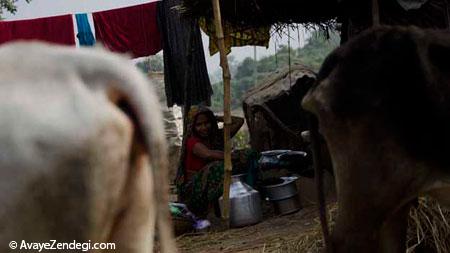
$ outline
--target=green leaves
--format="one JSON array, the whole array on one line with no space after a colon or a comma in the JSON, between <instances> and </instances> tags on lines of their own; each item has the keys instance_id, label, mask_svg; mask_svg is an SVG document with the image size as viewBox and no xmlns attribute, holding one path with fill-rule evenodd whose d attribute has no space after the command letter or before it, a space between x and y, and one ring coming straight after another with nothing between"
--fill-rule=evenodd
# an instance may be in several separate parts
<instances>
[{"instance_id":1,"label":"green leaves","mask_svg":"<svg viewBox=\"0 0 450 253\"><path fill-rule=\"evenodd\" d=\"M13 14L17 11L17 8L15 4L18 0L0 0L0 17L4 12L5 10ZM28 3L32 0L26 0L27 4Z\"/></svg>"},{"instance_id":2,"label":"green leaves","mask_svg":"<svg viewBox=\"0 0 450 253\"><path fill-rule=\"evenodd\" d=\"M318 31L314 31L308 39L304 47L295 49L290 49L285 45L281 45L278 49L276 54L261 58L256 62L249 57L240 62L236 62L234 58L229 62L232 73L231 87L232 97L231 106L233 110L241 107L243 97L247 90L253 87L257 83L278 69L288 66L289 60L289 50L291 64L300 63L309 67L317 72L325 58L332 50L338 46L340 42L340 38L337 32L330 32L330 38L326 40L325 36ZM212 99L212 109L215 111L222 111L223 107L223 84L220 80L212 85L214 93ZM255 77L255 63L257 71Z\"/></svg>"},{"instance_id":3,"label":"green leaves","mask_svg":"<svg viewBox=\"0 0 450 253\"><path fill-rule=\"evenodd\" d=\"M136 67L138 67L143 73L154 72L163 72L164 70L164 64L162 55L156 54L158 55L153 55L148 57L143 60L136 63Z\"/></svg>"}]
</instances>

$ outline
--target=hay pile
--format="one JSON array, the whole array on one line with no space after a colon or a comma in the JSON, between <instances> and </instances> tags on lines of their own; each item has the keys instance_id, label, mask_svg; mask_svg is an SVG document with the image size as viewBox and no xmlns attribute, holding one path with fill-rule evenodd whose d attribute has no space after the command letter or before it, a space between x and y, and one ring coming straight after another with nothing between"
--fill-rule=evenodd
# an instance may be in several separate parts
<instances>
[{"instance_id":1,"label":"hay pile","mask_svg":"<svg viewBox=\"0 0 450 253\"><path fill-rule=\"evenodd\" d=\"M323 246L322 236L320 228L320 222L317 216L317 211L315 207L308 207L295 214L284 216L274 217L267 219L263 222L256 225L237 229L232 229L220 232L212 232L205 234L186 234L176 239L181 252L191 253L212 252L244 252L249 253L258 252L278 252L282 253L305 252L318 252ZM330 208L329 217L334 217L337 209L335 204Z\"/></svg>"},{"instance_id":2,"label":"hay pile","mask_svg":"<svg viewBox=\"0 0 450 253\"><path fill-rule=\"evenodd\" d=\"M233 229L221 232L212 232L205 234L185 234L177 239L178 245L181 251L186 253L193 252L197 253L206 252L242 252L251 253L255 252L274 253L288 253L299 252L312 253L319 252L323 245L321 229L320 224L315 207L308 207L298 213L291 215L271 218L257 225L238 229ZM439 253L450 252L450 210L443 209L436 201L426 198L420 198L417 206L412 208L410 212L407 243L408 253L419 252L435 252ZM333 204L329 206L329 217L330 225L333 226L337 211L337 205Z\"/></svg>"},{"instance_id":3,"label":"hay pile","mask_svg":"<svg viewBox=\"0 0 450 253\"><path fill-rule=\"evenodd\" d=\"M410 214L410 218L408 222L407 252L414 252L419 249L423 252L432 252L443 253L450 252L450 209L443 209L435 200L428 198L420 198L419 201L418 206L411 209Z\"/></svg>"}]
</instances>

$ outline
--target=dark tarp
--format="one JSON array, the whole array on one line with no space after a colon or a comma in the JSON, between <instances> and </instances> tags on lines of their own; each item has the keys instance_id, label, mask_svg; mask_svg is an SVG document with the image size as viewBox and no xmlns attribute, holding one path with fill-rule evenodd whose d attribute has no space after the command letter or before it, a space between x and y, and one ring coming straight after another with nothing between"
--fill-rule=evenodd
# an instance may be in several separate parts
<instances>
[{"instance_id":1,"label":"dark tarp","mask_svg":"<svg viewBox=\"0 0 450 253\"><path fill-rule=\"evenodd\" d=\"M188 105L201 104L210 105L211 101L212 90L206 66L201 34L197 20L180 15L180 11L176 7L182 4L183 0L164 0L158 3L158 24L163 40L164 73L165 79L165 86L167 101L169 108L175 104L181 105L188 104Z\"/></svg>"}]
</instances>

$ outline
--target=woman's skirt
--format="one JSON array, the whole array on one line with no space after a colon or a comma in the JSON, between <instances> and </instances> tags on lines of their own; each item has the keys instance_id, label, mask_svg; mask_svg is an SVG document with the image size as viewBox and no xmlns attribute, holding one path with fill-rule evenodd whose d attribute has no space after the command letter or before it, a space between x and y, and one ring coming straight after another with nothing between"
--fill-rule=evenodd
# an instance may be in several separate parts
<instances>
[{"instance_id":1,"label":"woman's skirt","mask_svg":"<svg viewBox=\"0 0 450 253\"><path fill-rule=\"evenodd\" d=\"M223 195L224 167L224 161L216 161L208 164L201 170L190 176L190 179L178 185L178 194L182 202L186 204L191 211L196 215L200 217L205 218L208 213L208 211L218 200ZM244 172L249 174L247 183L252 184L255 180L255 176L257 173L257 167L258 153L252 150L247 149L239 151L236 157L238 158L233 161L233 173L236 169L240 173Z\"/></svg>"}]
</instances>

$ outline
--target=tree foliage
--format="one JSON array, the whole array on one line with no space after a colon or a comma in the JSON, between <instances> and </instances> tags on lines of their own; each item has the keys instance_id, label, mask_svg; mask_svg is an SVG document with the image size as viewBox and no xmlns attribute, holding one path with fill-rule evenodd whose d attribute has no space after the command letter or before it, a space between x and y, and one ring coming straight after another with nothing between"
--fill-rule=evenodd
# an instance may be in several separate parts
<instances>
[{"instance_id":1,"label":"tree foliage","mask_svg":"<svg viewBox=\"0 0 450 253\"><path fill-rule=\"evenodd\" d=\"M255 62L252 58L249 57L240 62L236 62L235 60L229 61L232 76L231 85L232 98L231 105L232 109L237 109L241 107L243 97L246 91L251 88L269 75L277 70L288 66L289 62L293 63L300 63L309 67L315 71L318 71L326 56L335 48L339 45L339 35L336 33L330 33L330 38L325 38L320 32L313 32L307 41L304 47L295 49L282 45L277 49L276 54L264 57ZM223 83L220 81L213 84L212 109L220 112L223 108ZM255 63L256 65L256 74L255 71Z\"/></svg>"},{"instance_id":2,"label":"tree foliage","mask_svg":"<svg viewBox=\"0 0 450 253\"><path fill-rule=\"evenodd\" d=\"M19 0L0 0L0 15L1 17L5 10L13 14L16 13L17 9L16 5L15 3ZM32 0L26 0L27 4L28 3Z\"/></svg>"},{"instance_id":3,"label":"tree foliage","mask_svg":"<svg viewBox=\"0 0 450 253\"><path fill-rule=\"evenodd\" d=\"M164 66L163 59L162 55L157 54L157 55L150 56L141 61L137 63L136 64L136 65L139 69L145 73L152 72L163 72L164 70Z\"/></svg>"}]
</instances>

